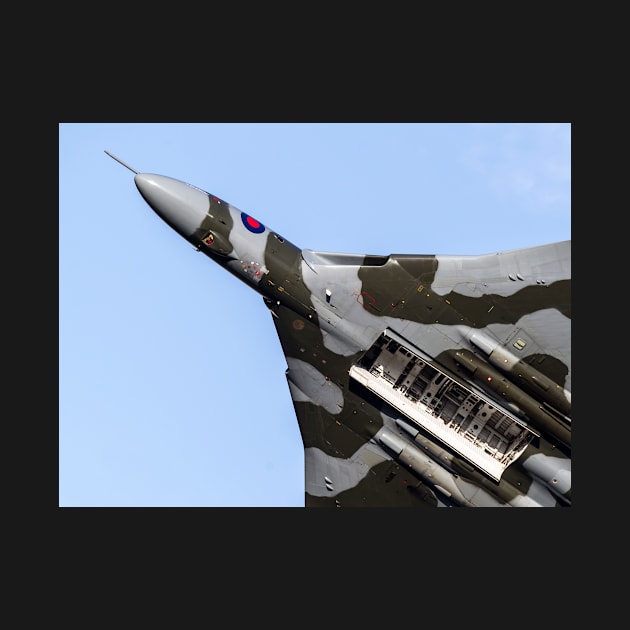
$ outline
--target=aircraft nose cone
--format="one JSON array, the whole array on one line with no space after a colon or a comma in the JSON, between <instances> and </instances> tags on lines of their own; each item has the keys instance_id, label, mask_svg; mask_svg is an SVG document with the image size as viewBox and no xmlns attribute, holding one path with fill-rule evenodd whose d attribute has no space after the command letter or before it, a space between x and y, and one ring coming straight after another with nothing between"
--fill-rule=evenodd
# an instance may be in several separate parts
<instances>
[{"instance_id":1,"label":"aircraft nose cone","mask_svg":"<svg viewBox=\"0 0 630 630\"><path fill-rule=\"evenodd\" d=\"M139 192L152 209L169 225L185 238L191 237L200 226L207 213L210 203L208 194L184 182L169 177L152 174L136 174L134 180Z\"/></svg>"}]
</instances>

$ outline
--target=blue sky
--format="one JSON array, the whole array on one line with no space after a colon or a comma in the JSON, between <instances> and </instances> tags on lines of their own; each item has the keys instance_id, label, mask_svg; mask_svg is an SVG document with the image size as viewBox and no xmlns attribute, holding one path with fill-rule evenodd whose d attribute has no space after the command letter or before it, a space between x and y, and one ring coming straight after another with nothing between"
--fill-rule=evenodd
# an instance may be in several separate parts
<instances>
[{"instance_id":1,"label":"blue sky","mask_svg":"<svg viewBox=\"0 0 630 630\"><path fill-rule=\"evenodd\" d=\"M59 505L63 507L301 507L304 503L303 448L285 376L286 363L270 314L259 295L198 252L157 217L138 193L131 172L103 153L108 150L138 171L167 175L190 183L233 204L299 246L317 250L357 253L481 254L571 239L571 125L567 123L60 123L59 128Z\"/></svg>"}]
</instances>

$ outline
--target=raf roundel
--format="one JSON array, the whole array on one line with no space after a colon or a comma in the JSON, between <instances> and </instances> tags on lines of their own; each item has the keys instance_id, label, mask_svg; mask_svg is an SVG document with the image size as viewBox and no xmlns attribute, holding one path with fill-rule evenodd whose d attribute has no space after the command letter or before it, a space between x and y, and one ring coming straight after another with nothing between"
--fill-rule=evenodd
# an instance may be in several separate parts
<instances>
[{"instance_id":1,"label":"raf roundel","mask_svg":"<svg viewBox=\"0 0 630 630\"><path fill-rule=\"evenodd\" d=\"M250 232L257 234L264 232L265 226L249 215L241 211L241 218L244 225Z\"/></svg>"}]
</instances>

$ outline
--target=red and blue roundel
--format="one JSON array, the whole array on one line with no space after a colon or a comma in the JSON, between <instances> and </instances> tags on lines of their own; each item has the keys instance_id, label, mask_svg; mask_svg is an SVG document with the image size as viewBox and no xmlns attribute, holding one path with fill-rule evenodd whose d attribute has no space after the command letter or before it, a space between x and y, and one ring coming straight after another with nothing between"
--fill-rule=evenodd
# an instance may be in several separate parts
<instances>
[{"instance_id":1,"label":"red and blue roundel","mask_svg":"<svg viewBox=\"0 0 630 630\"><path fill-rule=\"evenodd\" d=\"M252 217L245 213L241 211L241 218L244 225L250 232L257 234L264 232L265 226Z\"/></svg>"}]
</instances>

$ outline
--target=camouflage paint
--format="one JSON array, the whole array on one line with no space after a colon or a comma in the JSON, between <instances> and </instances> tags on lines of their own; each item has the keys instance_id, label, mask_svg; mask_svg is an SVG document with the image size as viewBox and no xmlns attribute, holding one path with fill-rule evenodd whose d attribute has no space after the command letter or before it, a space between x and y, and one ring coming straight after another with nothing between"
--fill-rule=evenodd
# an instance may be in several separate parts
<instances>
[{"instance_id":1,"label":"camouflage paint","mask_svg":"<svg viewBox=\"0 0 630 630\"><path fill-rule=\"evenodd\" d=\"M159 175L142 174L113 157L135 173L137 189L161 218L200 251L261 294L272 315L287 363L287 379L305 449L305 505L317 507L372 506L513 506L568 506L571 502L571 402L571 260L570 241L525 249L475 256L406 255L376 256L302 250L258 220L219 198L183 182ZM507 467L497 482L396 409L348 375L352 366L377 354L373 347L385 329L393 331L417 356L472 392L484 396L517 421L531 423L535 436L517 460Z\"/></svg>"}]
</instances>

